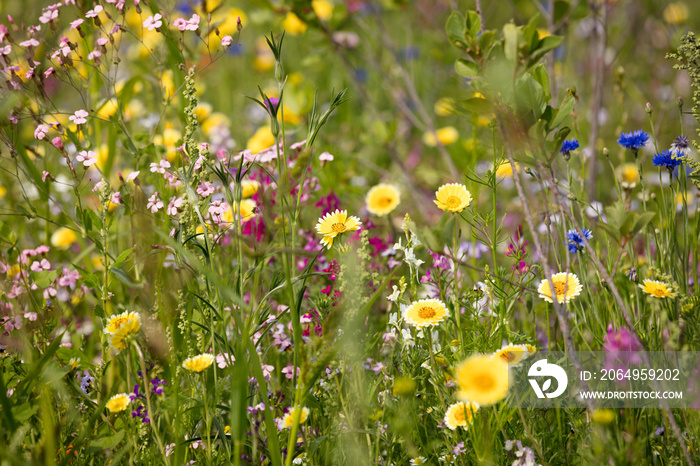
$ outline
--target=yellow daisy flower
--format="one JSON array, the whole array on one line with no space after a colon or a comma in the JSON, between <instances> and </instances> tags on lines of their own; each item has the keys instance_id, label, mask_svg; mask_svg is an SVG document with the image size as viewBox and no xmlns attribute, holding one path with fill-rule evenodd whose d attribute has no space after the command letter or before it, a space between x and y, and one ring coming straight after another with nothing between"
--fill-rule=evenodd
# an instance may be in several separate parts
<instances>
[{"instance_id":1,"label":"yellow daisy flower","mask_svg":"<svg viewBox=\"0 0 700 466\"><path fill-rule=\"evenodd\" d=\"M470 205L472 198L470 193L464 185L456 183L442 185L435 193L436 198L434 202L441 210L459 213L465 208Z\"/></svg>"},{"instance_id":2,"label":"yellow daisy flower","mask_svg":"<svg viewBox=\"0 0 700 466\"><path fill-rule=\"evenodd\" d=\"M668 24L675 25L681 24L687 20L689 16L689 12L688 8L686 4L682 2L675 2L670 4L664 9L663 14L663 18Z\"/></svg>"},{"instance_id":3,"label":"yellow daisy flower","mask_svg":"<svg viewBox=\"0 0 700 466\"><path fill-rule=\"evenodd\" d=\"M448 428L455 430L459 427L466 427L473 422L473 416L479 408L478 404L470 402L467 403L463 402L458 402L449 406L446 412L444 420Z\"/></svg>"},{"instance_id":4,"label":"yellow daisy flower","mask_svg":"<svg viewBox=\"0 0 700 466\"><path fill-rule=\"evenodd\" d=\"M366 196L366 202L367 210L371 213L379 216L383 216L393 211L400 204L400 192L395 186L388 184L380 184L370 189Z\"/></svg>"},{"instance_id":5,"label":"yellow daisy flower","mask_svg":"<svg viewBox=\"0 0 700 466\"><path fill-rule=\"evenodd\" d=\"M122 324L120 328L114 333L109 344L119 352L128 347L131 336L136 334L140 328L140 321L137 319L131 319Z\"/></svg>"},{"instance_id":6,"label":"yellow daisy flower","mask_svg":"<svg viewBox=\"0 0 700 466\"><path fill-rule=\"evenodd\" d=\"M433 147L437 146L437 142L439 141L441 145L446 146L450 145L457 141L459 137L459 132L453 127L449 126L442 128L438 129L434 132L428 132L424 133L423 138L423 142L428 146Z\"/></svg>"},{"instance_id":7,"label":"yellow daisy flower","mask_svg":"<svg viewBox=\"0 0 700 466\"><path fill-rule=\"evenodd\" d=\"M643 291L645 293L651 296L662 299L667 298L673 297L674 293L671 287L665 283L658 281L651 280L645 279L642 284L638 285Z\"/></svg>"},{"instance_id":8,"label":"yellow daisy flower","mask_svg":"<svg viewBox=\"0 0 700 466\"><path fill-rule=\"evenodd\" d=\"M243 223L249 220L255 216L256 208L257 207L255 202L251 200L247 199L242 199L240 204L241 208L241 216ZM233 215L238 213L238 208L235 202L222 216L222 220L226 223L231 224L234 222L235 215Z\"/></svg>"},{"instance_id":9,"label":"yellow daisy flower","mask_svg":"<svg viewBox=\"0 0 700 466\"><path fill-rule=\"evenodd\" d=\"M189 371L198 373L203 371L212 365L214 358L213 354L205 353L186 359L181 366Z\"/></svg>"},{"instance_id":10,"label":"yellow daisy flower","mask_svg":"<svg viewBox=\"0 0 700 466\"><path fill-rule=\"evenodd\" d=\"M125 393L120 393L110 398L106 404L106 408L112 413L116 413L124 411L127 407L131 401L129 395Z\"/></svg>"},{"instance_id":11,"label":"yellow daisy flower","mask_svg":"<svg viewBox=\"0 0 700 466\"><path fill-rule=\"evenodd\" d=\"M126 311L121 314L117 315L113 315L108 318L105 326L103 330L104 333L114 334L125 324L131 320L139 321L140 317L138 313Z\"/></svg>"},{"instance_id":12,"label":"yellow daisy flower","mask_svg":"<svg viewBox=\"0 0 700 466\"><path fill-rule=\"evenodd\" d=\"M282 421L282 425L286 428L291 428L292 426L296 408L291 408L288 413L283 416ZM309 410L307 407L303 407L300 416L299 420L299 424L303 423L308 419Z\"/></svg>"},{"instance_id":13,"label":"yellow daisy flower","mask_svg":"<svg viewBox=\"0 0 700 466\"><path fill-rule=\"evenodd\" d=\"M265 125L257 130L255 134L248 140L247 145L247 149L250 150L251 154L256 154L274 145L275 143L275 139L269 125Z\"/></svg>"},{"instance_id":14,"label":"yellow daisy flower","mask_svg":"<svg viewBox=\"0 0 700 466\"><path fill-rule=\"evenodd\" d=\"M424 299L414 302L404 310L403 315L404 319L410 324L418 328L438 325L442 321L449 316L449 312L443 303L436 299Z\"/></svg>"},{"instance_id":15,"label":"yellow daisy flower","mask_svg":"<svg viewBox=\"0 0 700 466\"><path fill-rule=\"evenodd\" d=\"M502 178L509 178L513 177L513 168L509 162L500 164L496 169L495 173L497 177ZM515 166L515 170L519 172L520 168L516 162Z\"/></svg>"},{"instance_id":16,"label":"yellow daisy flower","mask_svg":"<svg viewBox=\"0 0 700 466\"><path fill-rule=\"evenodd\" d=\"M552 275L552 280L555 290L558 303L570 302L571 299L579 295L583 288L578 278L575 274L562 272ZM538 287L539 297L551 303L553 302L549 281L547 279L543 279Z\"/></svg>"},{"instance_id":17,"label":"yellow daisy flower","mask_svg":"<svg viewBox=\"0 0 700 466\"><path fill-rule=\"evenodd\" d=\"M327 21L331 18L333 11L334 7L332 3L328 1L324 0L312 0L311 5L314 12L318 17L321 21Z\"/></svg>"},{"instance_id":18,"label":"yellow daisy flower","mask_svg":"<svg viewBox=\"0 0 700 466\"><path fill-rule=\"evenodd\" d=\"M509 367L516 367L531 354L526 345L514 345L510 344L504 346L499 350L494 353L494 357L507 363Z\"/></svg>"},{"instance_id":19,"label":"yellow daisy flower","mask_svg":"<svg viewBox=\"0 0 700 466\"><path fill-rule=\"evenodd\" d=\"M336 211L332 213L327 213L324 217L320 218L316 226L316 231L323 236L321 243L330 249L335 238L339 235L346 232L359 230L361 227L361 223L358 217L352 216L348 216L347 211L336 209Z\"/></svg>"},{"instance_id":20,"label":"yellow daisy flower","mask_svg":"<svg viewBox=\"0 0 700 466\"><path fill-rule=\"evenodd\" d=\"M282 28L286 30L286 32L294 36L305 33L308 27L308 25L303 21L295 14L290 11L285 18L282 23Z\"/></svg>"},{"instance_id":21,"label":"yellow daisy flower","mask_svg":"<svg viewBox=\"0 0 700 466\"><path fill-rule=\"evenodd\" d=\"M439 116L447 116L456 113L455 102L453 98L443 97L437 101L434 105L434 112Z\"/></svg>"},{"instance_id":22,"label":"yellow daisy flower","mask_svg":"<svg viewBox=\"0 0 700 466\"><path fill-rule=\"evenodd\" d=\"M74 231L64 227L60 227L51 237L51 244L55 247L65 249L71 246L77 240L77 236Z\"/></svg>"},{"instance_id":23,"label":"yellow daisy flower","mask_svg":"<svg viewBox=\"0 0 700 466\"><path fill-rule=\"evenodd\" d=\"M256 194L261 186L259 182L254 180L241 180L242 198L244 199L249 198Z\"/></svg>"},{"instance_id":24,"label":"yellow daisy flower","mask_svg":"<svg viewBox=\"0 0 700 466\"><path fill-rule=\"evenodd\" d=\"M468 358L457 366L455 370L455 379L459 388L457 396L460 400L474 402L480 405L491 405L503 399L507 393L509 382L509 373L508 364L500 360L487 355L475 355Z\"/></svg>"},{"instance_id":25,"label":"yellow daisy flower","mask_svg":"<svg viewBox=\"0 0 700 466\"><path fill-rule=\"evenodd\" d=\"M639 180L639 171L637 165L633 163L627 163L620 165L617 169L617 175L620 182L621 187L626 189L630 189L634 188Z\"/></svg>"}]
</instances>

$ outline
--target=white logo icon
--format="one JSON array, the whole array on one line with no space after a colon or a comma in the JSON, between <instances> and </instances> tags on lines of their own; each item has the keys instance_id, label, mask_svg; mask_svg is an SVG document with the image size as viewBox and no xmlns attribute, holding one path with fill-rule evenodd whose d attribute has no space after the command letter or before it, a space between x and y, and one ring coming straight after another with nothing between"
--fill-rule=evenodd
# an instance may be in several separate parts
<instances>
[{"instance_id":1,"label":"white logo icon","mask_svg":"<svg viewBox=\"0 0 700 466\"><path fill-rule=\"evenodd\" d=\"M530 378L529 381L538 398L555 398L561 395L567 387L568 383L568 377L564 369L558 365L547 363L547 359L541 359L535 363L529 368L528 377L549 377L544 383L541 388L535 379ZM550 393L546 391L551 387L552 378L556 379L558 385L556 390Z\"/></svg>"}]
</instances>

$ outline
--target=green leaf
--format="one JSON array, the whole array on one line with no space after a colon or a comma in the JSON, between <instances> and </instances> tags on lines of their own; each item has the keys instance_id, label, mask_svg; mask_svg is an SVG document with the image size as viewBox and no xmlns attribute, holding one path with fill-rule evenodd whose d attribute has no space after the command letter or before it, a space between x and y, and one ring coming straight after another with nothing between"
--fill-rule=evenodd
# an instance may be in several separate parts
<instances>
[{"instance_id":1,"label":"green leaf","mask_svg":"<svg viewBox=\"0 0 700 466\"><path fill-rule=\"evenodd\" d=\"M494 109L491 103L487 100L479 97L474 97L466 100L462 102L462 106L466 111L477 114L482 114L493 113Z\"/></svg>"},{"instance_id":2,"label":"green leaf","mask_svg":"<svg viewBox=\"0 0 700 466\"><path fill-rule=\"evenodd\" d=\"M536 50L531 53L529 63L533 64L537 62L549 52L559 46L563 40L563 36L547 36L540 41Z\"/></svg>"},{"instance_id":3,"label":"green leaf","mask_svg":"<svg viewBox=\"0 0 700 466\"><path fill-rule=\"evenodd\" d=\"M36 285L41 288L46 288L50 286L55 280L58 276L61 273L62 269L58 270L47 271L35 272L30 272L31 277Z\"/></svg>"},{"instance_id":4,"label":"green leaf","mask_svg":"<svg viewBox=\"0 0 700 466\"><path fill-rule=\"evenodd\" d=\"M550 77L544 64L540 64L532 71L532 75L535 80L541 85L545 93L545 99L548 103L551 99L550 86Z\"/></svg>"},{"instance_id":5,"label":"green leaf","mask_svg":"<svg viewBox=\"0 0 700 466\"><path fill-rule=\"evenodd\" d=\"M631 237L635 235L648 225L648 223L652 221L656 214L655 212L645 212L637 217L631 229L630 233Z\"/></svg>"},{"instance_id":6,"label":"green leaf","mask_svg":"<svg viewBox=\"0 0 700 466\"><path fill-rule=\"evenodd\" d=\"M111 266L112 267L120 267L125 260L126 260L133 250L135 248L131 248L122 252L117 258Z\"/></svg>"},{"instance_id":7,"label":"green leaf","mask_svg":"<svg viewBox=\"0 0 700 466\"><path fill-rule=\"evenodd\" d=\"M110 449L115 447L121 442L125 435L124 430L120 430L115 434L111 436L101 438L94 441L90 443L90 448L99 450Z\"/></svg>"},{"instance_id":8,"label":"green leaf","mask_svg":"<svg viewBox=\"0 0 700 466\"><path fill-rule=\"evenodd\" d=\"M560 125L571 113L573 111L575 104L575 99L571 93L568 93L562 102L556 115L550 124L550 128L553 129Z\"/></svg>"},{"instance_id":9,"label":"green leaf","mask_svg":"<svg viewBox=\"0 0 700 466\"><path fill-rule=\"evenodd\" d=\"M504 51L506 59L512 62L515 62L517 57L518 41L518 27L512 23L508 23L503 27L504 47Z\"/></svg>"},{"instance_id":10,"label":"green leaf","mask_svg":"<svg viewBox=\"0 0 700 466\"><path fill-rule=\"evenodd\" d=\"M447 21L445 29L448 37L451 43L459 48L463 49L467 49L467 43L465 39L466 32L464 16L459 12L453 10Z\"/></svg>"},{"instance_id":11,"label":"green leaf","mask_svg":"<svg viewBox=\"0 0 700 466\"><path fill-rule=\"evenodd\" d=\"M117 267L110 267L110 272L115 275L115 277L125 285L130 288L139 289L143 288L144 284L142 283L137 283L131 280L130 276L122 269Z\"/></svg>"},{"instance_id":12,"label":"green leaf","mask_svg":"<svg viewBox=\"0 0 700 466\"><path fill-rule=\"evenodd\" d=\"M524 74L516 83L516 91L515 95L517 104L521 112L525 113L532 111L536 119L539 119L546 109L547 103L545 99L545 93L543 87L529 74Z\"/></svg>"},{"instance_id":13,"label":"green leaf","mask_svg":"<svg viewBox=\"0 0 700 466\"><path fill-rule=\"evenodd\" d=\"M39 407L38 404L33 405L30 403L26 403L12 408L12 414L16 422L23 423L27 421L35 414Z\"/></svg>"},{"instance_id":14,"label":"green leaf","mask_svg":"<svg viewBox=\"0 0 700 466\"><path fill-rule=\"evenodd\" d=\"M477 64L464 59L458 59L455 63L455 71L461 76L470 79L476 78L479 72L479 67Z\"/></svg>"},{"instance_id":15,"label":"green leaf","mask_svg":"<svg viewBox=\"0 0 700 466\"><path fill-rule=\"evenodd\" d=\"M471 38L476 38L481 31L482 24L479 15L474 11L468 11L467 16L464 23L466 28L466 32L468 33Z\"/></svg>"}]
</instances>

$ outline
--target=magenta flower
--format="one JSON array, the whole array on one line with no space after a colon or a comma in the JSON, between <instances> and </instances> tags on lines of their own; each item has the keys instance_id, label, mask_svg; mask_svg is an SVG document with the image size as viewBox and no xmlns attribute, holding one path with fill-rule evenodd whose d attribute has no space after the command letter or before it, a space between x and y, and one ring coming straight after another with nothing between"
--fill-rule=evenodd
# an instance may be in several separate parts
<instances>
[{"instance_id":1,"label":"magenta flower","mask_svg":"<svg viewBox=\"0 0 700 466\"><path fill-rule=\"evenodd\" d=\"M52 143L57 149L62 150L64 148L62 140L60 137L56 137L52 139Z\"/></svg>"}]
</instances>

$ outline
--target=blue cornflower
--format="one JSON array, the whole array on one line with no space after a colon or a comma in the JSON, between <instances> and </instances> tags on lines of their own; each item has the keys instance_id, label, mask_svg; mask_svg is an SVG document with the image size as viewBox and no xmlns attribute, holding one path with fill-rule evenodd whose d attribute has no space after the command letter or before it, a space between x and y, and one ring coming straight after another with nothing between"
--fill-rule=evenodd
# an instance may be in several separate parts
<instances>
[{"instance_id":1,"label":"blue cornflower","mask_svg":"<svg viewBox=\"0 0 700 466\"><path fill-rule=\"evenodd\" d=\"M671 145L670 150L680 155L685 156L690 155L691 151L689 142L687 136L683 135L680 135L676 137Z\"/></svg>"},{"instance_id":2,"label":"blue cornflower","mask_svg":"<svg viewBox=\"0 0 700 466\"><path fill-rule=\"evenodd\" d=\"M622 133L619 138L617 142L624 147L628 149L636 152L637 151L646 145L649 139L649 135L645 131L641 130L639 130L629 133Z\"/></svg>"},{"instance_id":3,"label":"blue cornflower","mask_svg":"<svg viewBox=\"0 0 700 466\"><path fill-rule=\"evenodd\" d=\"M573 228L567 232L567 245L570 253L574 254L584 249L585 247L584 238L588 240L592 239L592 231L584 228L581 233Z\"/></svg>"},{"instance_id":4,"label":"blue cornflower","mask_svg":"<svg viewBox=\"0 0 700 466\"><path fill-rule=\"evenodd\" d=\"M579 142L575 139L571 139L573 140L568 140L564 141L560 150L561 151L559 152L568 157L570 154L570 152L578 148L579 148Z\"/></svg>"},{"instance_id":5,"label":"blue cornflower","mask_svg":"<svg viewBox=\"0 0 700 466\"><path fill-rule=\"evenodd\" d=\"M670 150L667 150L656 154L653 156L652 161L654 166L661 167L665 167L670 173L674 171L682 162L679 156L673 154Z\"/></svg>"}]
</instances>

